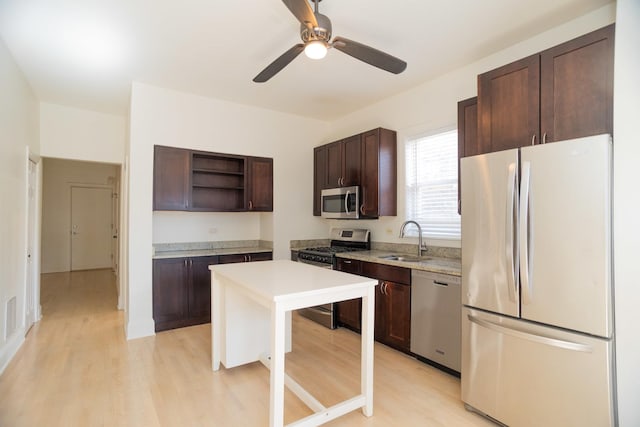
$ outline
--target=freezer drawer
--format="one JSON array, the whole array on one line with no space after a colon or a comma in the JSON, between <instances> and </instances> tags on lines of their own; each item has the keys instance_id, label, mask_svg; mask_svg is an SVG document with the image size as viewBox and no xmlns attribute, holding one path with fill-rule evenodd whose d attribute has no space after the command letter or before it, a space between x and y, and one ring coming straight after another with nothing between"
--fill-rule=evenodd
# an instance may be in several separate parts
<instances>
[{"instance_id":1,"label":"freezer drawer","mask_svg":"<svg viewBox=\"0 0 640 427\"><path fill-rule=\"evenodd\" d=\"M460 294L461 290L460 277L448 275L412 270L411 315L411 331L410 350L416 354L460 373L460 347L461 327L460 320L461 298Z\"/></svg>"},{"instance_id":2,"label":"freezer drawer","mask_svg":"<svg viewBox=\"0 0 640 427\"><path fill-rule=\"evenodd\" d=\"M507 425L523 427L552 426L613 426L612 369L612 340L589 337L463 307L462 314L462 400L467 404Z\"/></svg>"}]
</instances>

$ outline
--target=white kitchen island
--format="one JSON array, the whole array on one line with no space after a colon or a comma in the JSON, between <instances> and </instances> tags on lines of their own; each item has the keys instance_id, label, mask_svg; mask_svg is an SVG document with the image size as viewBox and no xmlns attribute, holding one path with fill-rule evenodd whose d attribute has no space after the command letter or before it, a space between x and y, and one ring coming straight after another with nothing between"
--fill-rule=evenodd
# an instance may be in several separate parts
<instances>
[{"instance_id":1,"label":"white kitchen island","mask_svg":"<svg viewBox=\"0 0 640 427\"><path fill-rule=\"evenodd\" d=\"M214 371L218 370L221 363L228 368L260 360L270 368L270 427L284 426L284 384L313 410L314 414L288 425L293 426L318 426L361 407L365 416L371 416L373 412L373 365L374 291L378 281L364 277L285 260L216 265L209 266L212 276L212 367ZM290 314L292 310L361 297L362 304L361 393L352 398L327 408L318 401L285 373L285 353L291 350L291 327Z\"/></svg>"}]
</instances>

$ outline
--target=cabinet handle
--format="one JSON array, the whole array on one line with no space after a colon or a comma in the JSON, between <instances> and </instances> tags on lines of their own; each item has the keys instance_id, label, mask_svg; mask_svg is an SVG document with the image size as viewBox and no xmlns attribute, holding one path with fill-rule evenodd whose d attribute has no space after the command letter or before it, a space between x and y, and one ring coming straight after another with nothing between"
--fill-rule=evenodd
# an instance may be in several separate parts
<instances>
[{"instance_id":1,"label":"cabinet handle","mask_svg":"<svg viewBox=\"0 0 640 427\"><path fill-rule=\"evenodd\" d=\"M250 199L249 204L249 210L252 210L253 208L252 202Z\"/></svg>"},{"instance_id":2,"label":"cabinet handle","mask_svg":"<svg viewBox=\"0 0 640 427\"><path fill-rule=\"evenodd\" d=\"M337 186L340 187L341 185L340 180L341 182L341 178L340 176L337 180Z\"/></svg>"},{"instance_id":3,"label":"cabinet handle","mask_svg":"<svg viewBox=\"0 0 640 427\"><path fill-rule=\"evenodd\" d=\"M247 255L248 261L249 262L253 261L252 260L251 254L249 254Z\"/></svg>"},{"instance_id":4,"label":"cabinet handle","mask_svg":"<svg viewBox=\"0 0 640 427\"><path fill-rule=\"evenodd\" d=\"M345 264L350 264L353 262L349 260L343 260L342 262Z\"/></svg>"},{"instance_id":5,"label":"cabinet handle","mask_svg":"<svg viewBox=\"0 0 640 427\"><path fill-rule=\"evenodd\" d=\"M546 142L547 137L547 133L545 131L544 135L543 133L542 144L546 144L547 140Z\"/></svg>"},{"instance_id":6,"label":"cabinet handle","mask_svg":"<svg viewBox=\"0 0 640 427\"><path fill-rule=\"evenodd\" d=\"M532 146L535 145L536 134L533 134L531 144Z\"/></svg>"},{"instance_id":7,"label":"cabinet handle","mask_svg":"<svg viewBox=\"0 0 640 427\"><path fill-rule=\"evenodd\" d=\"M185 267L187 267L187 261L189 261L185 258L183 261Z\"/></svg>"},{"instance_id":8,"label":"cabinet handle","mask_svg":"<svg viewBox=\"0 0 640 427\"><path fill-rule=\"evenodd\" d=\"M193 261L192 263L192 259L189 259L189 266L192 267Z\"/></svg>"},{"instance_id":9,"label":"cabinet handle","mask_svg":"<svg viewBox=\"0 0 640 427\"><path fill-rule=\"evenodd\" d=\"M365 215L364 208L365 204L364 206L364 202L363 202L360 207L360 213L363 215Z\"/></svg>"},{"instance_id":10,"label":"cabinet handle","mask_svg":"<svg viewBox=\"0 0 640 427\"><path fill-rule=\"evenodd\" d=\"M435 280L433 282L434 285L445 287L448 287L448 283L442 282Z\"/></svg>"}]
</instances>

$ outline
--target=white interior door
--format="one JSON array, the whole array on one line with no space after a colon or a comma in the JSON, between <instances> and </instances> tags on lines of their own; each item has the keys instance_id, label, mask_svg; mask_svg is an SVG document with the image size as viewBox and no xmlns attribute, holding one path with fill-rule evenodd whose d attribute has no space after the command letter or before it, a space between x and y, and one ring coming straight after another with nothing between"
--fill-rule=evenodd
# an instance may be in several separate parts
<instances>
[{"instance_id":1,"label":"white interior door","mask_svg":"<svg viewBox=\"0 0 640 427\"><path fill-rule=\"evenodd\" d=\"M112 190L108 188L82 187L71 187L71 271L91 269L111 268L112 246L111 242L112 238Z\"/></svg>"},{"instance_id":2,"label":"white interior door","mask_svg":"<svg viewBox=\"0 0 640 427\"><path fill-rule=\"evenodd\" d=\"M27 261L26 284L25 309L25 329L28 331L36 319L36 303L35 299L37 282L34 270L34 260L36 244L35 240L36 230L36 206L37 184L36 163L29 159L28 174L28 178L27 211L28 215L27 232Z\"/></svg>"}]
</instances>

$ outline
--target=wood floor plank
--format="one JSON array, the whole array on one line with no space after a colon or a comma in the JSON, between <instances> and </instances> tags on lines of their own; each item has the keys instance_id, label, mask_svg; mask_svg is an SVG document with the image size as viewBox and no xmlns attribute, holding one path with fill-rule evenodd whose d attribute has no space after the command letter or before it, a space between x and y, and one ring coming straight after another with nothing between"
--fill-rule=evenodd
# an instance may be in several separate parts
<instances>
[{"instance_id":1,"label":"wood floor plank","mask_svg":"<svg viewBox=\"0 0 640 427\"><path fill-rule=\"evenodd\" d=\"M42 320L33 327L21 349L0 377L0 426L24 427L39 426L263 426L268 425L269 373L259 362L215 373L211 370L210 325L202 325L163 332L151 337L125 341L123 313L116 310L117 299L114 275L108 269L67 273L43 274L41 282ZM385 346L375 343L374 416L366 419L358 410L334 421L327 426L493 426L491 422L465 410L460 400L460 383L458 379ZM286 357L286 371L325 405L329 406L358 393L360 385L360 336L346 329L331 331L299 316L293 315L293 351ZM285 422L291 422L310 414L310 410L291 393L285 392Z\"/></svg>"}]
</instances>

